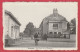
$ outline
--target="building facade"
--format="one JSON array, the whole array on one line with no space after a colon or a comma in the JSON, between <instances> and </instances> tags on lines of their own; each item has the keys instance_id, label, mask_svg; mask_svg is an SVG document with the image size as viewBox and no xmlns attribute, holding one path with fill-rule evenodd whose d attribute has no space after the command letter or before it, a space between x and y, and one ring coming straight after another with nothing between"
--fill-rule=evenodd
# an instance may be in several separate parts
<instances>
[{"instance_id":1,"label":"building facade","mask_svg":"<svg viewBox=\"0 0 80 52\"><path fill-rule=\"evenodd\" d=\"M8 39L8 37L12 39L18 39L19 38L19 33L20 33L20 26L21 25L20 22L14 17L13 14L10 12L9 11L5 11L3 22L4 21L4 27L3 28L4 28L4 35L5 35L5 39ZM7 36L9 36L7 37Z\"/></svg>"},{"instance_id":2,"label":"building facade","mask_svg":"<svg viewBox=\"0 0 80 52\"><path fill-rule=\"evenodd\" d=\"M41 32L43 35L46 34L50 35L54 37L57 36L61 36L61 34L69 33L67 29L67 25L68 21L67 22L66 18L59 14L57 9L53 9L53 14L51 14L43 19L43 20L40 26L41 30Z\"/></svg>"}]
</instances>

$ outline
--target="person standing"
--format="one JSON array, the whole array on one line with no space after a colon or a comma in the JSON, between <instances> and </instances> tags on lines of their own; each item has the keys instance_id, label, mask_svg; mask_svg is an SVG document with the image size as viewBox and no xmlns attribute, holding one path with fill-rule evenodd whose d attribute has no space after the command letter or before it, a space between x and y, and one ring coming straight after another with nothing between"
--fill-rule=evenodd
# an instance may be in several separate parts
<instances>
[{"instance_id":1,"label":"person standing","mask_svg":"<svg viewBox=\"0 0 80 52\"><path fill-rule=\"evenodd\" d=\"M39 42L38 35L37 33L34 35L35 45L38 45L38 40Z\"/></svg>"},{"instance_id":2,"label":"person standing","mask_svg":"<svg viewBox=\"0 0 80 52\"><path fill-rule=\"evenodd\" d=\"M48 37L46 33L44 36L44 38L47 42L47 37Z\"/></svg>"}]
</instances>

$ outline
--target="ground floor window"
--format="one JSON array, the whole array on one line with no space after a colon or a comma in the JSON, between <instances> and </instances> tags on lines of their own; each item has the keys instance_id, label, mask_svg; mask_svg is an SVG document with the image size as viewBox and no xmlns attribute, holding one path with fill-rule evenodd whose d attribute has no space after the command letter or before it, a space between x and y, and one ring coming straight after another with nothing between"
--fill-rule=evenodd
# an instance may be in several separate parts
<instances>
[{"instance_id":1,"label":"ground floor window","mask_svg":"<svg viewBox=\"0 0 80 52\"><path fill-rule=\"evenodd\" d=\"M58 32L58 34L61 34L61 32Z\"/></svg>"},{"instance_id":2,"label":"ground floor window","mask_svg":"<svg viewBox=\"0 0 80 52\"><path fill-rule=\"evenodd\" d=\"M53 32L49 32L49 34L53 34Z\"/></svg>"},{"instance_id":3,"label":"ground floor window","mask_svg":"<svg viewBox=\"0 0 80 52\"><path fill-rule=\"evenodd\" d=\"M57 34L57 32L54 32L54 34Z\"/></svg>"}]
</instances>

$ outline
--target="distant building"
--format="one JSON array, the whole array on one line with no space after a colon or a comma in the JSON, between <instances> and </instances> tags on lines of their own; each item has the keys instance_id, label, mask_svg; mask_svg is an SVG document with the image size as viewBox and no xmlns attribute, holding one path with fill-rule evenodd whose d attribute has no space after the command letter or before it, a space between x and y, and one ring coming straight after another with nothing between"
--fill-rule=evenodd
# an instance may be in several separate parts
<instances>
[{"instance_id":1,"label":"distant building","mask_svg":"<svg viewBox=\"0 0 80 52\"><path fill-rule=\"evenodd\" d=\"M3 22L4 20L4 31L5 39L7 39L9 37L9 38L14 39L18 39L19 37L20 29L20 25L21 25L19 21L15 18L11 12L7 11L5 11L4 17ZM8 36L8 37L7 37L7 36Z\"/></svg>"},{"instance_id":2,"label":"distant building","mask_svg":"<svg viewBox=\"0 0 80 52\"><path fill-rule=\"evenodd\" d=\"M42 23L40 24L41 32L43 35L46 34L50 35L54 37L57 36L61 36L61 34L68 33L69 33L67 29L67 24L68 22L65 17L59 14L57 9L53 9L53 14L51 14L43 19Z\"/></svg>"},{"instance_id":3,"label":"distant building","mask_svg":"<svg viewBox=\"0 0 80 52\"><path fill-rule=\"evenodd\" d=\"M40 35L41 35L41 29L39 28L35 28L35 32L33 33L36 33Z\"/></svg>"}]
</instances>

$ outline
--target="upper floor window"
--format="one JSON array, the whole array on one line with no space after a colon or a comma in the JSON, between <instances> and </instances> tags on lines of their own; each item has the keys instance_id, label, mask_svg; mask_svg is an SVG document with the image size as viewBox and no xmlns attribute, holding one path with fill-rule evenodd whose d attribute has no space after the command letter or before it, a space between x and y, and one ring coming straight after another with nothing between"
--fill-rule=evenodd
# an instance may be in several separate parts
<instances>
[{"instance_id":1,"label":"upper floor window","mask_svg":"<svg viewBox=\"0 0 80 52\"><path fill-rule=\"evenodd\" d=\"M53 24L53 28L57 29L58 28L58 24Z\"/></svg>"}]
</instances>

